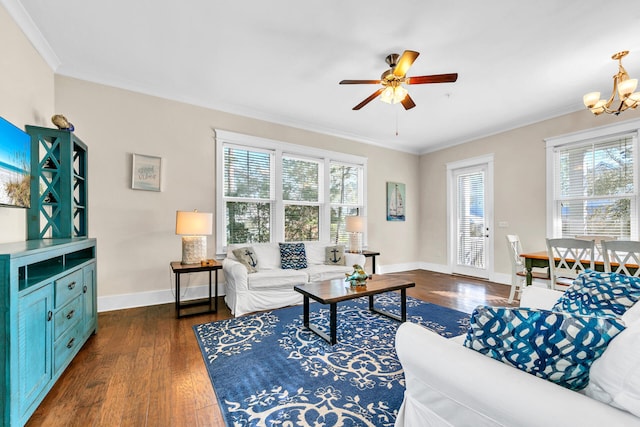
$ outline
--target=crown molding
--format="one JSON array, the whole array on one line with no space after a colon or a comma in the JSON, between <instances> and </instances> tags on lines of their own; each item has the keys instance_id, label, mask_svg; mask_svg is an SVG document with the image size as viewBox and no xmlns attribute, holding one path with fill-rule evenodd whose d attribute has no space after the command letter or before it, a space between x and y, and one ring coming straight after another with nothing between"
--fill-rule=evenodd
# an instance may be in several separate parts
<instances>
[{"instance_id":1,"label":"crown molding","mask_svg":"<svg viewBox=\"0 0 640 427\"><path fill-rule=\"evenodd\" d=\"M22 4L17 0L0 0L0 4L2 4L16 23L22 30L26 36L54 73L62 63L48 42Z\"/></svg>"}]
</instances>

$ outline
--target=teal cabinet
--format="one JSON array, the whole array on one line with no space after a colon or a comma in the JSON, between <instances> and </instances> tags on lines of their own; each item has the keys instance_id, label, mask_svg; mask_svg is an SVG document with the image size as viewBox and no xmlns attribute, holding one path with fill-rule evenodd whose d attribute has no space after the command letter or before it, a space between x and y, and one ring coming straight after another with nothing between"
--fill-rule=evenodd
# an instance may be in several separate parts
<instances>
[{"instance_id":1,"label":"teal cabinet","mask_svg":"<svg viewBox=\"0 0 640 427\"><path fill-rule=\"evenodd\" d=\"M74 133L67 130L53 129L28 125L24 127L31 138L31 175L30 197L31 205L28 211L27 220L28 239L59 238L80 237L88 235L88 201L87 164L88 160L87 147Z\"/></svg>"},{"instance_id":2,"label":"teal cabinet","mask_svg":"<svg viewBox=\"0 0 640 427\"><path fill-rule=\"evenodd\" d=\"M83 268L83 291L84 333L88 334L92 332L97 332L98 325L97 322L97 303L96 280L96 263L92 262Z\"/></svg>"},{"instance_id":3,"label":"teal cabinet","mask_svg":"<svg viewBox=\"0 0 640 427\"><path fill-rule=\"evenodd\" d=\"M18 300L18 366L16 371L19 375L19 406L21 414L27 413L30 408L32 413L35 408L31 408L49 384L53 375L52 370L52 342L51 338L53 317L53 289L49 283L23 295Z\"/></svg>"},{"instance_id":4,"label":"teal cabinet","mask_svg":"<svg viewBox=\"0 0 640 427\"><path fill-rule=\"evenodd\" d=\"M0 348L0 426L23 426L89 337L97 331L96 276L96 240L88 238L68 238L34 240L0 245L0 334L0 340L3 344Z\"/></svg>"}]
</instances>

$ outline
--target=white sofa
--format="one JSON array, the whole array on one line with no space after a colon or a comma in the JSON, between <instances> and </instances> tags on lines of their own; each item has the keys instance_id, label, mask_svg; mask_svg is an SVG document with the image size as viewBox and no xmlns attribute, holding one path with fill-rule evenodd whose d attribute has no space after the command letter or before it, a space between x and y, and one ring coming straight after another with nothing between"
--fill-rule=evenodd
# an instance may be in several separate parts
<instances>
[{"instance_id":1,"label":"white sofa","mask_svg":"<svg viewBox=\"0 0 640 427\"><path fill-rule=\"evenodd\" d=\"M450 339L446 339L416 324L405 323L399 327L396 339L397 353L404 370L406 382L405 396L396 421L396 427L457 426L517 426L521 427L556 426L640 426L640 419L630 413L589 397L581 392L573 391L517 369L463 346L464 335ZM623 318L628 328L612 341L601 357L591 366L592 383L597 364L606 357L611 349L624 334L632 338L636 353L628 355L638 368L640 339L637 303ZM520 306L550 309L560 296L561 292L532 287L524 289ZM625 382L634 382L638 386L638 374L631 375L627 372L621 374ZM640 389L634 390L636 399L640 399Z\"/></svg>"},{"instance_id":2,"label":"white sofa","mask_svg":"<svg viewBox=\"0 0 640 427\"><path fill-rule=\"evenodd\" d=\"M225 301L234 316L239 316L249 313L258 311L278 308L302 303L302 295L293 289L294 285L339 278L345 278L345 273L352 273L354 264L365 265L365 257L361 254L345 253L345 266L325 265L325 250L327 246L335 246L329 242L313 242L304 242L307 261L307 268L297 270L281 268L280 248L278 243L233 244L228 247L227 256L223 261L223 270L226 282L225 289ZM248 246L252 247L258 260L257 273L248 273L247 268L239 262L232 250Z\"/></svg>"}]
</instances>

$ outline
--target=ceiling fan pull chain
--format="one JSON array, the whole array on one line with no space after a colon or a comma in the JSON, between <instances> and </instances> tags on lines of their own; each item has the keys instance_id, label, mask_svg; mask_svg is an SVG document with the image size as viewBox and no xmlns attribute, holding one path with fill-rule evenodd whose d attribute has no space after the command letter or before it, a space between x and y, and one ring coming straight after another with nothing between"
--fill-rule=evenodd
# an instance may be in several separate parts
<instances>
[{"instance_id":1,"label":"ceiling fan pull chain","mask_svg":"<svg viewBox=\"0 0 640 427\"><path fill-rule=\"evenodd\" d=\"M398 111L396 108L396 130L395 135L397 136L399 135L398 130Z\"/></svg>"}]
</instances>

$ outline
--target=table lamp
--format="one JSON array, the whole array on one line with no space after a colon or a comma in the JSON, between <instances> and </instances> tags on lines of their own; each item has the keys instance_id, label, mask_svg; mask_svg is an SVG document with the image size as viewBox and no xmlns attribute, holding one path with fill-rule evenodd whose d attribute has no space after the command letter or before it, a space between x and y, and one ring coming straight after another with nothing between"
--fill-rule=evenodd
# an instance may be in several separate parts
<instances>
[{"instance_id":1,"label":"table lamp","mask_svg":"<svg viewBox=\"0 0 640 427\"><path fill-rule=\"evenodd\" d=\"M199 263L207 258L206 235L211 235L213 223L212 213L202 213L195 210L193 212L187 211L176 211L176 235L182 235L182 259L181 264L192 264Z\"/></svg>"},{"instance_id":2,"label":"table lamp","mask_svg":"<svg viewBox=\"0 0 640 427\"><path fill-rule=\"evenodd\" d=\"M346 216L346 225L345 229L349 234L349 252L356 253L362 253L362 235L366 228L366 217L360 216Z\"/></svg>"}]
</instances>

